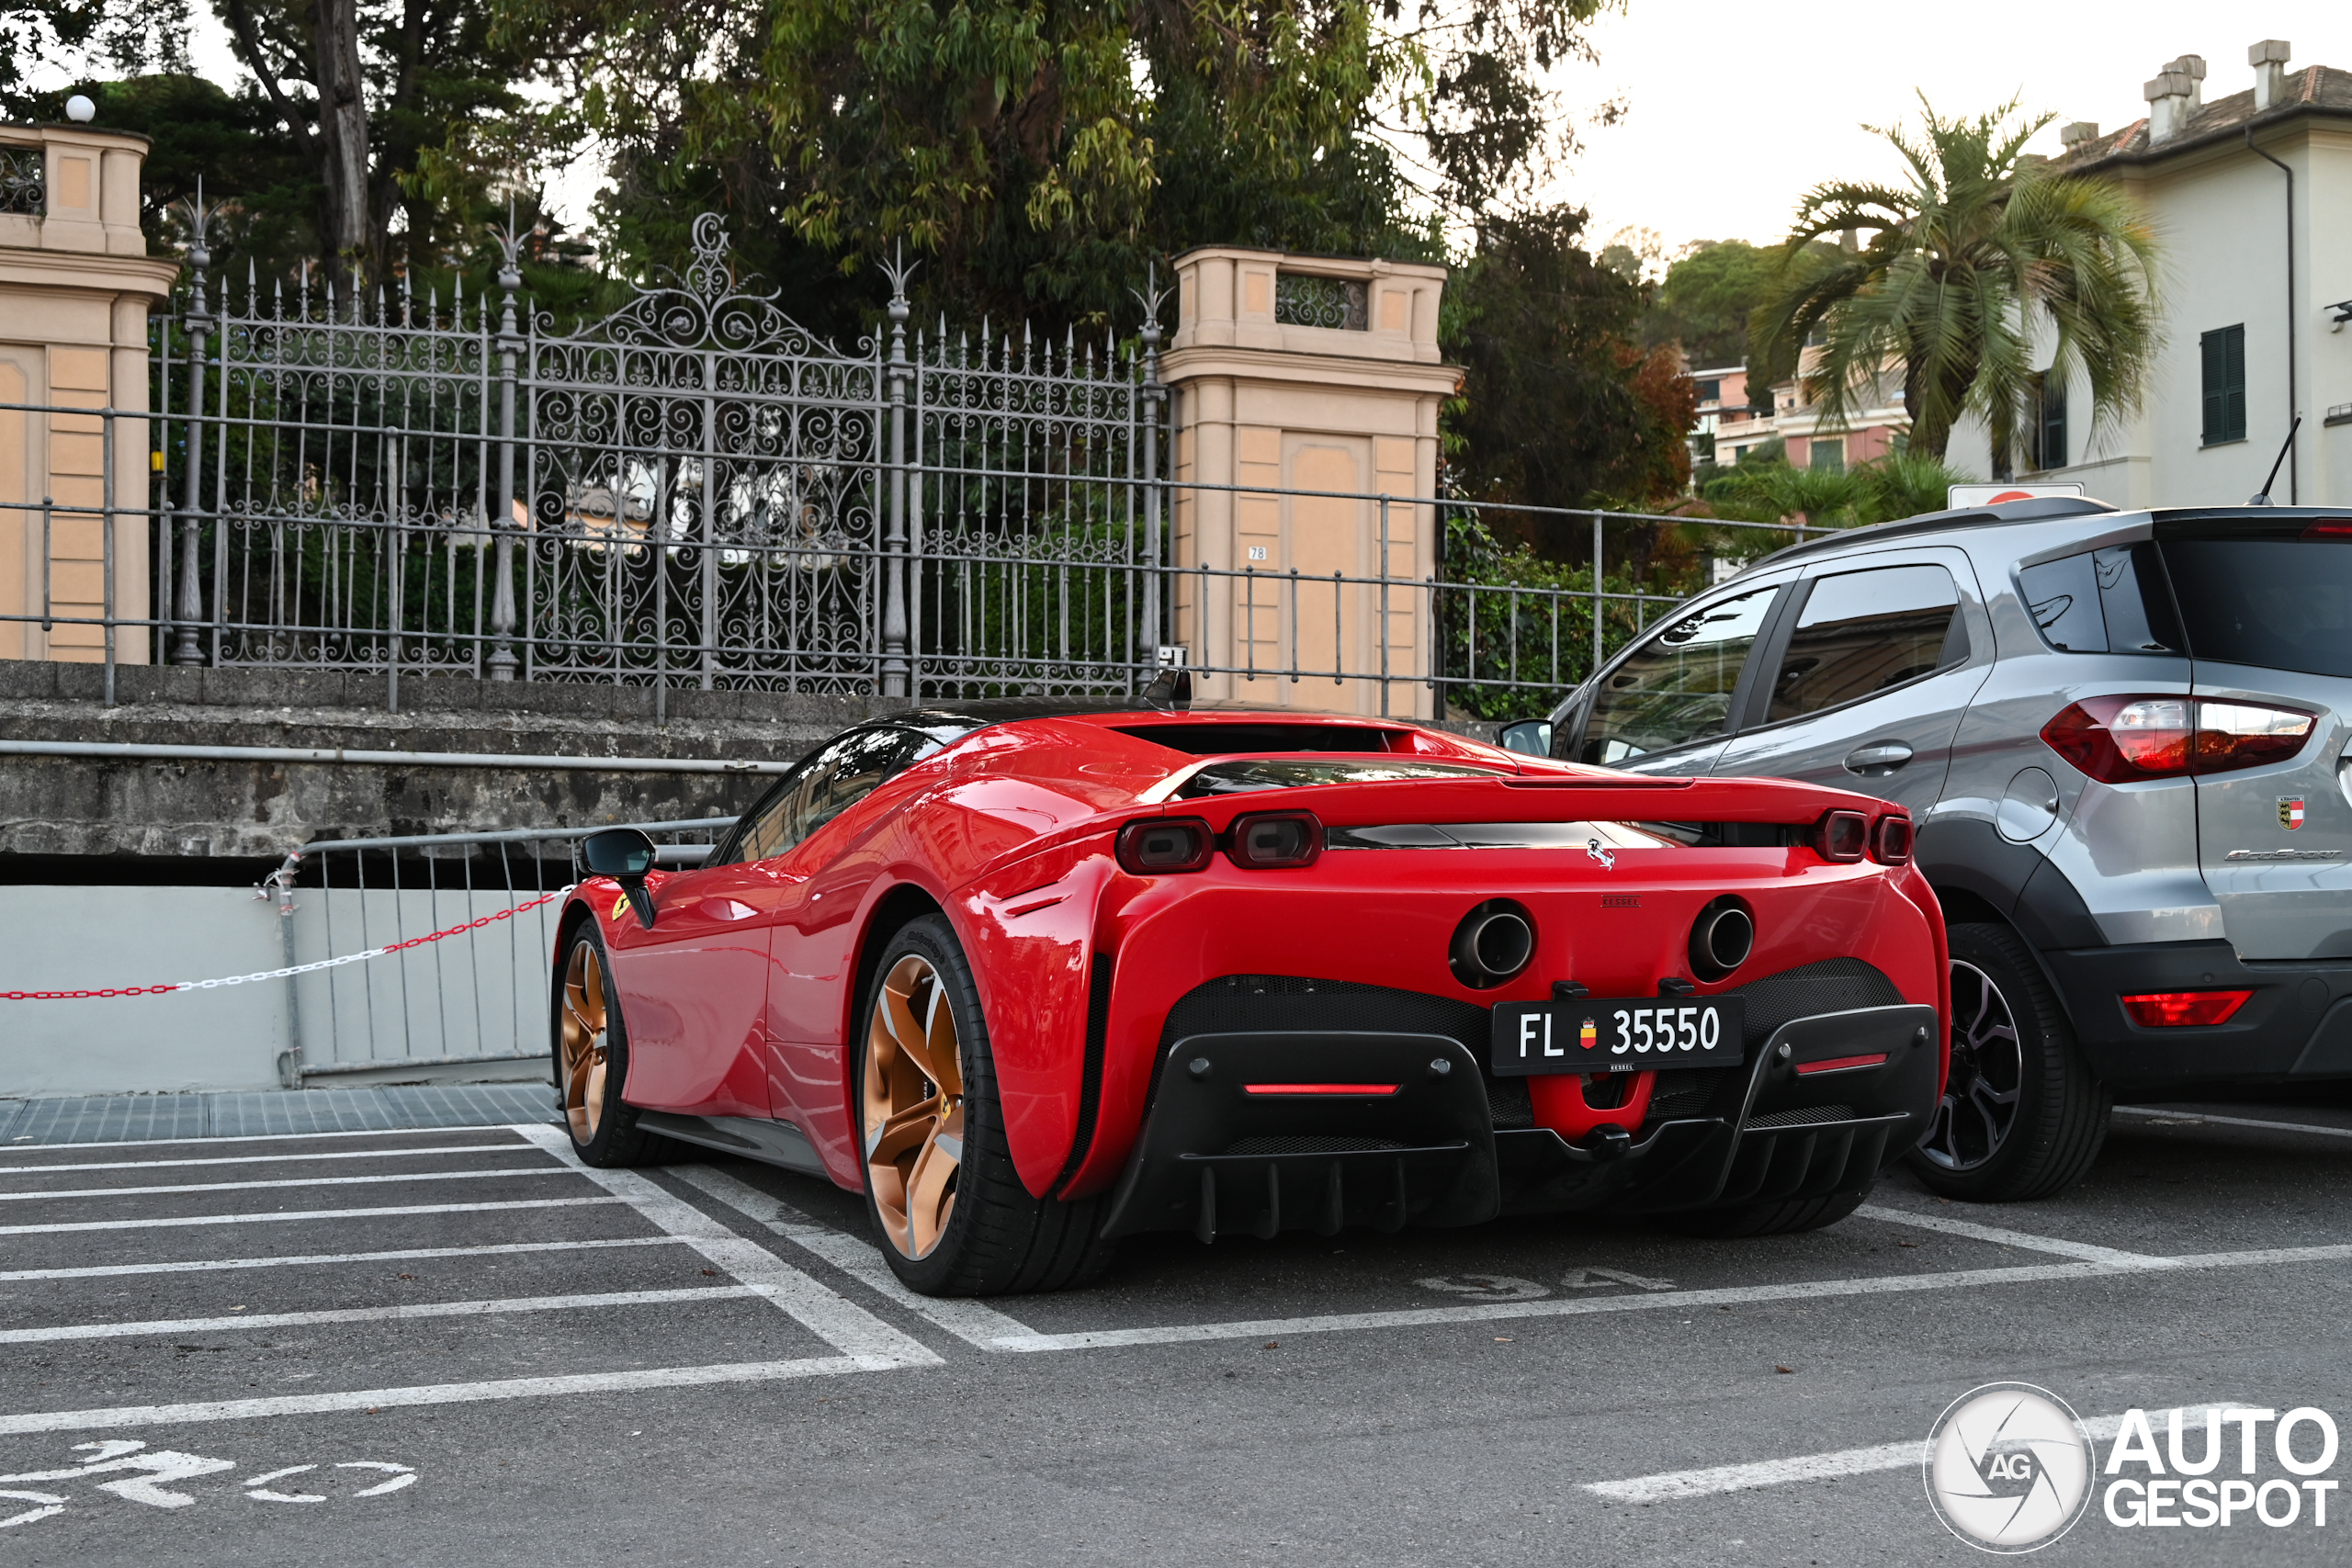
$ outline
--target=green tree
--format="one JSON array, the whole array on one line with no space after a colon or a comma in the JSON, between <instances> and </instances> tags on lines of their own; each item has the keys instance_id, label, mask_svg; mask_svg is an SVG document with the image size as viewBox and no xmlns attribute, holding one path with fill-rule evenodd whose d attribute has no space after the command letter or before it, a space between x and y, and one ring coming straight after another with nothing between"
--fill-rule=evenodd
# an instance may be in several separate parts
<instances>
[{"instance_id":1,"label":"green tree","mask_svg":"<svg viewBox=\"0 0 2352 1568\"><path fill-rule=\"evenodd\" d=\"M1596 491L1653 503L1679 493L1690 475L1686 434L1695 403L1670 344L1645 353L1634 342L1645 303L1642 288L1579 246L1585 213L1559 208L1488 221L1449 287L1444 349L1466 371L1463 395L1448 412L1449 465L1458 489L1469 497L1561 507L1589 505ZM1537 539L1538 548L1575 550L1575 542Z\"/></svg>"},{"instance_id":2,"label":"green tree","mask_svg":"<svg viewBox=\"0 0 2352 1568\"><path fill-rule=\"evenodd\" d=\"M1998 447L2033 416L2036 359L2046 344L2052 376L2088 381L2096 431L2137 404L2160 337L2152 293L2159 259L2154 232L2113 183L2045 169L2019 158L2027 141L2053 117L2020 117L2016 101L1978 118L1944 119L1923 100L1922 131L1871 128L1894 146L1908 169L1905 186L1826 183L1805 196L1783 246L1781 285L1755 324L1756 358L1788 363L1817 333L1820 351L1805 379L1807 394L1830 422L1843 419L1898 366L1915 455L1941 458L1954 422L1966 412L1983 417ZM1824 257L1815 243L1849 234L1857 247Z\"/></svg>"},{"instance_id":3,"label":"green tree","mask_svg":"<svg viewBox=\"0 0 2352 1568\"><path fill-rule=\"evenodd\" d=\"M1422 0L1417 9L1387 0L779 0L646 8L631 0L499 0L506 28L556 39L558 70L616 158L604 220L616 253L635 265L675 254L693 211L713 206L728 213L744 258L787 289L806 323L822 330L870 307L874 264L899 252L921 261L924 303L960 318L1030 319L1050 328L1133 316L1127 294L1153 257L1196 243L1237 242L1329 252L1428 254L1434 243L1408 200L1417 192L1453 212L1485 212L1540 177L1564 142L1546 70L1584 49L1583 28L1610 0Z\"/></svg>"},{"instance_id":4,"label":"green tree","mask_svg":"<svg viewBox=\"0 0 2352 1568\"><path fill-rule=\"evenodd\" d=\"M566 110L537 111L518 89L536 63L536 39L512 28L493 39L489 0L214 0L238 58L271 108L277 133L306 160L315 182L319 250L363 265L374 276L440 265L489 217L500 192L519 187L536 155L570 129ZM106 4L137 6L142 0L104 0Z\"/></svg>"},{"instance_id":5,"label":"green tree","mask_svg":"<svg viewBox=\"0 0 2352 1568\"><path fill-rule=\"evenodd\" d=\"M1699 242L1668 267L1645 328L1645 340L1649 343L1678 342L1693 368L1738 364L1747 348L1749 314L1770 297L1776 267L1773 254L1744 241Z\"/></svg>"}]
</instances>

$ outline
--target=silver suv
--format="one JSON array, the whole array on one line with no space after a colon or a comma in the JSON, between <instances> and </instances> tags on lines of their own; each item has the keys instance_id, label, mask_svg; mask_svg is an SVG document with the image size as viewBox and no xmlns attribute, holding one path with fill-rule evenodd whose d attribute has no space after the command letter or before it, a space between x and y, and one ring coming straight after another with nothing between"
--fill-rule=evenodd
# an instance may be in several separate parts
<instances>
[{"instance_id":1,"label":"silver suv","mask_svg":"<svg viewBox=\"0 0 2352 1568\"><path fill-rule=\"evenodd\" d=\"M2077 1179L2099 1151L2114 1094L2176 1097L2197 1087L2352 1077L2352 517L2313 509L2248 507L2120 513L2095 502L2040 500L1923 516L1812 541L1761 559L1625 649L1544 720L1507 727L1507 746L1644 773L1780 776L1855 787L1905 806L1917 820L1917 860L1941 897L1949 923L1953 998L1952 1070L1937 1118L1910 1159L1928 1187L1953 1197L1994 1201L2048 1196Z\"/></svg>"}]
</instances>

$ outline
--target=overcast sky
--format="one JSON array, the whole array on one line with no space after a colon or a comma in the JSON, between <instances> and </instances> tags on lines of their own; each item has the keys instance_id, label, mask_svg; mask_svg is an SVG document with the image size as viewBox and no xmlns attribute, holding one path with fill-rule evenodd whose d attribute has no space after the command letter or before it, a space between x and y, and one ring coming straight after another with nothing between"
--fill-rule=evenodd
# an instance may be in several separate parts
<instances>
[{"instance_id":1,"label":"overcast sky","mask_svg":"<svg viewBox=\"0 0 2352 1568\"><path fill-rule=\"evenodd\" d=\"M1557 182L1553 195L1589 208L1596 243L1628 225L1656 229L1671 248L1695 239L1777 239L1805 188L1826 179L1895 179L1900 168L1891 150L1858 127L1916 118L1919 91L1945 116L1980 113L2021 92L2024 107L2059 114L2034 149L2056 154L2058 125L2085 118L2109 130L2145 117L2141 86L2183 52L2205 57L2207 100L2251 86L2246 48L2262 38L2288 39L2295 68L2318 62L2352 70L2352 6L2342 0L2257 0L2229 18L2230 6L2176 0L2091 5L2080 0L1975 0L1964 6L1828 0L1782 6L1717 0L1634 0L1625 14L1605 17L1593 33L1600 62L1562 72L1558 82L1583 108L1622 96L1629 111L1618 124L1584 132L1585 149Z\"/></svg>"},{"instance_id":2,"label":"overcast sky","mask_svg":"<svg viewBox=\"0 0 2352 1568\"><path fill-rule=\"evenodd\" d=\"M2209 100L2251 85L2246 47L2264 38L2291 42L2294 66L2323 62L2352 70L2352 6L2344 0L2256 0L2233 21L2212 4L2174 0L2095 5L2079 0L1976 0L1963 7L1919 6L1900 0L1819 0L1770 6L1748 0L1634 0L1595 28L1598 64L1564 68L1557 78L1575 113L1622 98L1628 111L1616 125L1586 129L1583 149L1546 196L1588 206L1596 246L1628 226L1657 231L1669 253L1691 240L1737 238L1761 243L1779 238L1804 190L1826 179L1895 179L1901 172L1890 149L1859 127L1915 118L1920 91L1945 115L1979 113L2021 93L2024 107L2060 115L2035 145L2055 154L2058 124L2086 118L2111 130L2145 115L2141 87L2167 61L2188 51L2205 56ZM198 6L198 66L226 85L237 74L225 38L207 6ZM571 223L584 221L595 182L588 170L554 179L549 195Z\"/></svg>"}]
</instances>

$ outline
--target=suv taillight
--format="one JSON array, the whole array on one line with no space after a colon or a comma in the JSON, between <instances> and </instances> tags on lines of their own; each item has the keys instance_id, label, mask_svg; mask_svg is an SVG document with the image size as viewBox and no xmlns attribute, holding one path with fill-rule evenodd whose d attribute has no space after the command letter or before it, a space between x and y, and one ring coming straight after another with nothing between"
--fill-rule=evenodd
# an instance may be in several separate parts
<instances>
[{"instance_id":1,"label":"suv taillight","mask_svg":"<svg viewBox=\"0 0 2352 1568\"><path fill-rule=\"evenodd\" d=\"M2042 728L2041 739L2089 778L2110 784L2233 771L2289 760L2300 750L2314 727L2311 714L2253 704L2205 701L2177 695L2118 695L2082 699L2062 711Z\"/></svg>"}]
</instances>

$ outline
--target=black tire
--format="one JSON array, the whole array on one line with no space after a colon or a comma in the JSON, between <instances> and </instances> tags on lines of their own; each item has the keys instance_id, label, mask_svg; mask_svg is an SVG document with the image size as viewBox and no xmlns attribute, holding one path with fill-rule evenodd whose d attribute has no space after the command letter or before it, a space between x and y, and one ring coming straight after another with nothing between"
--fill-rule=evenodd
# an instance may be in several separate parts
<instances>
[{"instance_id":1,"label":"black tire","mask_svg":"<svg viewBox=\"0 0 2352 1568\"><path fill-rule=\"evenodd\" d=\"M1938 1194L1959 1200L1990 1202L2027 1201L2056 1195L2079 1180L2096 1160L2107 1134L2113 1096L2085 1061L2061 1004L2022 940L2007 926L1986 922L1955 924L1949 931L1953 982L1952 1064L1945 1093L1920 1144L1905 1156L1924 1185Z\"/></svg>"},{"instance_id":2,"label":"black tire","mask_svg":"<svg viewBox=\"0 0 2352 1568\"><path fill-rule=\"evenodd\" d=\"M628 1059L626 1027L599 931L593 919L582 921L568 938L555 971L551 1011L551 1052L558 1110L580 1158L594 1168L620 1168L654 1164L678 1152L673 1142L638 1127L638 1111L621 1100Z\"/></svg>"},{"instance_id":3,"label":"black tire","mask_svg":"<svg viewBox=\"0 0 2352 1568\"><path fill-rule=\"evenodd\" d=\"M1760 1237L1822 1229L1849 1216L1867 1200L1871 1188L1817 1197L1658 1215L1660 1226L1681 1235L1720 1239Z\"/></svg>"},{"instance_id":4,"label":"black tire","mask_svg":"<svg viewBox=\"0 0 2352 1568\"><path fill-rule=\"evenodd\" d=\"M1067 1202L1029 1194L1011 1159L985 1021L967 963L944 916L930 915L912 921L887 940L859 1012L854 1083L867 1209L889 1267L910 1289L933 1296L973 1296L1061 1290L1091 1282L1111 1263L1116 1245L1099 1236L1104 1201L1099 1197ZM952 1051L938 1026L943 1007L953 1032ZM886 993L906 1004L893 1017Z\"/></svg>"}]
</instances>

